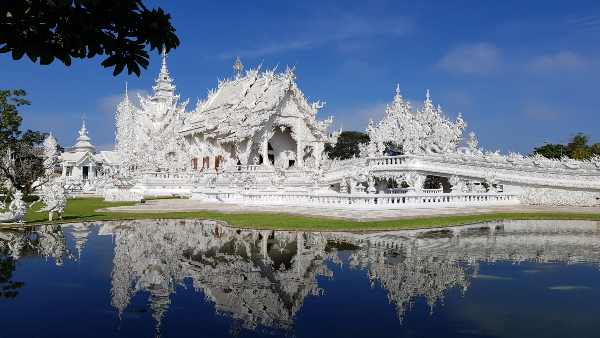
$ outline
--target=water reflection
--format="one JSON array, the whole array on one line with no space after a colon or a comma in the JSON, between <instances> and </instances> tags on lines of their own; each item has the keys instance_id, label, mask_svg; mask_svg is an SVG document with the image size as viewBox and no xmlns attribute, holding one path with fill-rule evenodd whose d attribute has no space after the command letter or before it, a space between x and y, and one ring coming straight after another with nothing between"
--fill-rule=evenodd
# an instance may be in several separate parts
<instances>
[{"instance_id":1,"label":"water reflection","mask_svg":"<svg viewBox=\"0 0 600 338\"><path fill-rule=\"evenodd\" d=\"M517 221L433 230L347 233L325 232L321 233L261 230L243 230L226 226L218 221L200 220L134 220L19 228L0 231L0 248L2 255L0 278L5 298L16 297L22 285L10 279L18 261L37 258L53 259L59 267L66 260L84 260L83 252L88 236L95 225L99 226L99 235L114 236L114 253L112 275L112 304L121 316L138 292L150 292L149 300L158 332L171 304L171 297L177 285L185 286L189 277L196 292L203 292L207 301L214 305L217 314L234 319L232 334L242 329L255 330L262 326L286 331L294 327L296 315L309 295L321 296L325 291L319 286L317 276L333 278L334 274L326 263L342 264L341 251L350 251L349 268L364 270L373 287L379 285L388 293L388 298L395 306L401 324L406 313L420 297L425 298L432 311L450 289L457 287L465 294L470 286L470 276L479 274L480 265L503 261L566 262L570 264L584 262L600 264L600 222L578 221ZM67 249L64 232L69 232L74 237L76 253Z\"/></svg>"}]
</instances>

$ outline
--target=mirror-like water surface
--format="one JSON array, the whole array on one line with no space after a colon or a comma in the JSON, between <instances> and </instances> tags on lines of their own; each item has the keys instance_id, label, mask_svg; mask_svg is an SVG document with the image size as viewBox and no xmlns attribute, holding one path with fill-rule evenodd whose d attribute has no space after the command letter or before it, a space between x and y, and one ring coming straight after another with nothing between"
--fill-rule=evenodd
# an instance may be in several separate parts
<instances>
[{"instance_id":1,"label":"mirror-like water surface","mask_svg":"<svg viewBox=\"0 0 600 338\"><path fill-rule=\"evenodd\" d=\"M0 230L0 303L3 337L20 337L193 336L229 336L348 337L361 336L530 337L598 337L600 318L600 223L589 221L516 221L432 230L352 233L240 230L209 220L137 220L66 224Z\"/></svg>"}]
</instances>

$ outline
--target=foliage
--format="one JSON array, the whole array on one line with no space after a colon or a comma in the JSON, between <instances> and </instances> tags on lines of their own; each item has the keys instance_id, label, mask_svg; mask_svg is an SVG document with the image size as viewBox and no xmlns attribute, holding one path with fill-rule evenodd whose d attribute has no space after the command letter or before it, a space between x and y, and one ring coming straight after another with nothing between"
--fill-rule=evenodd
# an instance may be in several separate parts
<instances>
[{"instance_id":1,"label":"foliage","mask_svg":"<svg viewBox=\"0 0 600 338\"><path fill-rule=\"evenodd\" d=\"M16 264L16 260L8 254L8 247L4 248L0 248L0 284L1 288L0 295L1 296L8 299L15 298L19 292L15 290L24 286L26 284L23 282L16 282L12 281L13 273L15 270Z\"/></svg>"},{"instance_id":2,"label":"foliage","mask_svg":"<svg viewBox=\"0 0 600 338\"><path fill-rule=\"evenodd\" d=\"M441 178L437 176L429 175L428 175L425 180L423 186L424 189L438 189L442 188L442 185Z\"/></svg>"},{"instance_id":3,"label":"foliage","mask_svg":"<svg viewBox=\"0 0 600 338\"><path fill-rule=\"evenodd\" d=\"M566 147L561 144L547 144L541 147L535 148L534 149L534 154L538 154L551 159L560 159L562 156L567 154Z\"/></svg>"},{"instance_id":4,"label":"foliage","mask_svg":"<svg viewBox=\"0 0 600 338\"><path fill-rule=\"evenodd\" d=\"M29 195L35 189L34 184L36 180L44 175L43 150L39 145L43 142L47 134L29 130L24 133L19 130L22 123L22 118L18 114L17 107L23 105L29 105L30 102L20 97L27 95L24 90L0 90L0 112L1 116L0 125L0 180L4 183L0 188L0 193L5 194L12 193L12 187L23 192L24 195Z\"/></svg>"},{"instance_id":5,"label":"foliage","mask_svg":"<svg viewBox=\"0 0 600 338\"><path fill-rule=\"evenodd\" d=\"M160 52L164 48L166 52L179 46L179 41L169 21L171 17L160 8L149 10L143 5L142 0L17 0L0 0L2 11L0 21L0 53L12 52L13 60L20 60L25 54L34 62L40 59L40 64L47 65L53 62L55 58L70 66L73 58L85 59L100 55L109 55L101 64L105 67L115 67L113 75L121 73L126 65L129 74L133 73L140 76L140 66L147 69L149 56L145 48L149 43L151 51L156 49Z\"/></svg>"},{"instance_id":6,"label":"foliage","mask_svg":"<svg viewBox=\"0 0 600 338\"><path fill-rule=\"evenodd\" d=\"M558 159L562 156L577 160L588 160L596 155L600 156L600 143L597 143L591 146L586 145L589 141L590 136L579 133L573 136L569 139L569 143L565 146L561 144L547 144L541 147L534 148L534 154L539 154L547 158Z\"/></svg>"},{"instance_id":7,"label":"foliage","mask_svg":"<svg viewBox=\"0 0 600 338\"><path fill-rule=\"evenodd\" d=\"M338 158L342 160L351 158L355 156L357 157L360 155L359 144L362 143L368 143L370 140L369 136L365 133L360 132L356 131L343 131L340 135L336 144L335 147L328 145L325 148L325 152L329 154L329 158Z\"/></svg>"}]
</instances>

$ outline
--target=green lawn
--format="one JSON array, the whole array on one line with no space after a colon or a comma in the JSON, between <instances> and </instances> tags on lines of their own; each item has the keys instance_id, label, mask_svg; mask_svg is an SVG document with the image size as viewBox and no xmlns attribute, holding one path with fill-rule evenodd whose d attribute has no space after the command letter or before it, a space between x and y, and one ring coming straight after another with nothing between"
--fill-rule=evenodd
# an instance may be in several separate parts
<instances>
[{"instance_id":1,"label":"green lawn","mask_svg":"<svg viewBox=\"0 0 600 338\"><path fill-rule=\"evenodd\" d=\"M136 203L105 203L102 198L76 198L68 200L68 205L63 215L63 220L54 222L77 222L97 220L131 219L148 218L203 218L223 220L236 226L258 228L297 229L318 230L333 230L348 229L352 230L369 229L395 229L429 227L451 225L502 219L600 219L600 214L541 214L507 213L465 216L437 217L428 218L365 222L356 222L295 216L268 214L223 214L211 212L184 212L162 213L110 213L96 212L95 210L107 207L134 205ZM26 218L27 224L35 224L48 223L46 213L29 211ZM43 205L40 203L33 207L37 211Z\"/></svg>"}]
</instances>

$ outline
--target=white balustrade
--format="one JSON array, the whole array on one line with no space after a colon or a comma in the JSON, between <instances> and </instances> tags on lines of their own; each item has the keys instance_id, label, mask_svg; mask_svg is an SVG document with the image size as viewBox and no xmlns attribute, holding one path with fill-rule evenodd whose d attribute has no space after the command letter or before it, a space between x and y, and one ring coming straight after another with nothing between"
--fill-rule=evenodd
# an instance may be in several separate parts
<instances>
[{"instance_id":1,"label":"white balustrade","mask_svg":"<svg viewBox=\"0 0 600 338\"><path fill-rule=\"evenodd\" d=\"M193 192L191 199L197 199L207 203L229 203L249 206L268 205L283 205L343 209L362 209L381 210L390 209L415 208L455 207L485 205L510 205L519 203L516 194L496 193L481 194L473 193L456 193L448 194L440 193L438 189L428 189L436 192L416 192L412 194L401 193L389 194L343 194L319 191L315 192L301 192L283 191L226 189L222 190L214 189L200 189Z\"/></svg>"}]
</instances>

